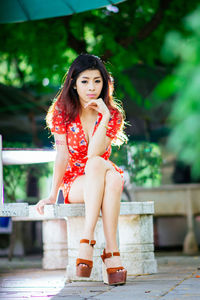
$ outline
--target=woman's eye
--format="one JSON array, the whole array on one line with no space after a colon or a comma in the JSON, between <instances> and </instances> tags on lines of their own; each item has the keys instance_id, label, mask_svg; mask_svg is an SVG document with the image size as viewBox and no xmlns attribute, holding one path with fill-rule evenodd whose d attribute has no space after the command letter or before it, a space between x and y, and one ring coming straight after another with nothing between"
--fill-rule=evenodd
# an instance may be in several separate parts
<instances>
[{"instance_id":1,"label":"woman's eye","mask_svg":"<svg viewBox=\"0 0 200 300\"><path fill-rule=\"evenodd\" d=\"M86 82L87 84L87 80L82 80L81 83L85 84ZM100 83L102 81L100 80L95 80L95 83Z\"/></svg>"}]
</instances>

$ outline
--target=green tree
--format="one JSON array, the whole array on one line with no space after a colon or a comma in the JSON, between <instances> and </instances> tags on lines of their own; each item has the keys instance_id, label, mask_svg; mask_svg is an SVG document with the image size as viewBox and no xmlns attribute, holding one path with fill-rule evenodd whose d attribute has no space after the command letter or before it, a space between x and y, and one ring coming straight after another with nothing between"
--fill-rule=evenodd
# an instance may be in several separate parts
<instances>
[{"instance_id":1,"label":"green tree","mask_svg":"<svg viewBox=\"0 0 200 300\"><path fill-rule=\"evenodd\" d=\"M182 33L179 31L173 31L167 34L165 44L162 51L162 56L166 63L172 64L176 63L176 66L173 71L161 84L155 92L156 94L166 98L173 95L174 101L170 118L172 130L169 140L169 147L177 153L178 158L191 165L194 176L200 176L200 91L200 6L195 11L183 19L183 26Z\"/></svg>"},{"instance_id":2,"label":"green tree","mask_svg":"<svg viewBox=\"0 0 200 300\"><path fill-rule=\"evenodd\" d=\"M192 10L194 6L198 1L187 2L183 5L181 0L174 1L170 0L155 0L151 1L145 0L139 0L135 1L129 0L118 5L119 9L118 13L109 12L106 8L91 11L64 17L45 20L11 24L6 24L0 25L0 81L6 84L14 85L22 87L31 85L38 90L48 92L52 85L59 85L64 74L75 57L82 52L86 52L93 53L100 56L104 60L109 62L108 67L113 74L119 84L118 92L117 96L120 98L124 97L124 93L128 93L132 99L142 106L149 107L153 104L153 100L148 97L143 97L136 89L128 77L122 72L135 64L144 64L152 66L157 65L163 65L159 57L159 53L162 46L164 37L166 32L173 28L181 29L181 21L182 17Z\"/></svg>"}]
</instances>

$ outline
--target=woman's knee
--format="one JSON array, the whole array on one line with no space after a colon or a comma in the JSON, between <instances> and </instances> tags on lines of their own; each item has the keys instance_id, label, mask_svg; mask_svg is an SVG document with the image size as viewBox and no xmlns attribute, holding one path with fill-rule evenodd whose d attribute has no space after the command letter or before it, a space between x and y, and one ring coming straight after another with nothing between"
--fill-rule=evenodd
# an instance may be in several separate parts
<instances>
[{"instance_id":1,"label":"woman's knee","mask_svg":"<svg viewBox=\"0 0 200 300\"><path fill-rule=\"evenodd\" d=\"M121 176L117 171L113 170L108 170L106 173L106 189L108 189L113 192L120 192L121 194L122 190L123 181Z\"/></svg>"},{"instance_id":2,"label":"woman's knee","mask_svg":"<svg viewBox=\"0 0 200 300\"><path fill-rule=\"evenodd\" d=\"M86 173L91 170L94 172L94 171L98 171L99 172L100 170L104 170L105 169L105 165L104 160L102 157L98 156L94 156L94 157L89 158L86 164L85 170L85 174Z\"/></svg>"}]
</instances>

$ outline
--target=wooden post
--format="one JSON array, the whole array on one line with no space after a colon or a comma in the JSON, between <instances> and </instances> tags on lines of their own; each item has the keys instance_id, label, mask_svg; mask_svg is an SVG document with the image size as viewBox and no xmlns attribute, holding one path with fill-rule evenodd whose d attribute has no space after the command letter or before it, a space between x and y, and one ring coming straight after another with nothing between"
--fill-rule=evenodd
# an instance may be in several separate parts
<instances>
[{"instance_id":1,"label":"wooden post","mask_svg":"<svg viewBox=\"0 0 200 300\"><path fill-rule=\"evenodd\" d=\"M0 205L3 204L3 168L2 153L2 137L0 134Z\"/></svg>"}]
</instances>

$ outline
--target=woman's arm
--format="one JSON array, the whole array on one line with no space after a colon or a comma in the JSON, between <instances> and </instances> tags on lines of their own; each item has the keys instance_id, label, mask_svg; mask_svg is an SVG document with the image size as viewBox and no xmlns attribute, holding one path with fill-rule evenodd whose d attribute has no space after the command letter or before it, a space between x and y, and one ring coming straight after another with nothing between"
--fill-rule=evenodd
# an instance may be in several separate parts
<instances>
[{"instance_id":1,"label":"woman's arm","mask_svg":"<svg viewBox=\"0 0 200 300\"><path fill-rule=\"evenodd\" d=\"M105 152L107 148L111 143L111 138L107 137L106 134L107 127L110 117L110 113L106 113L108 114L104 114L100 123L93 136L92 137L88 147L88 158L90 158L94 156L101 155Z\"/></svg>"},{"instance_id":2,"label":"woman's arm","mask_svg":"<svg viewBox=\"0 0 200 300\"><path fill-rule=\"evenodd\" d=\"M59 188L62 182L63 178L69 158L69 156L66 139L66 134L57 134L55 133L54 135L56 151L56 157L54 163L53 176L51 189L50 193L48 197L39 201L36 206L37 211L41 214L45 213L44 212L44 205L49 204L54 204L56 201Z\"/></svg>"},{"instance_id":3,"label":"woman's arm","mask_svg":"<svg viewBox=\"0 0 200 300\"><path fill-rule=\"evenodd\" d=\"M56 201L56 200L59 188L62 182L63 177L66 170L67 162L68 164L69 155L67 146L66 141L66 135L64 134L62 135L58 134L54 134L56 150L56 158L55 158L53 174L52 185L50 195L51 198L54 199L54 204Z\"/></svg>"}]
</instances>

